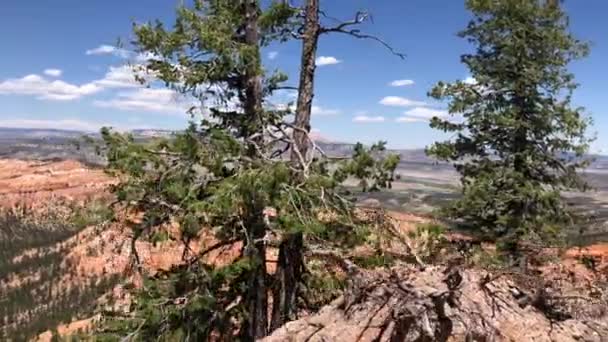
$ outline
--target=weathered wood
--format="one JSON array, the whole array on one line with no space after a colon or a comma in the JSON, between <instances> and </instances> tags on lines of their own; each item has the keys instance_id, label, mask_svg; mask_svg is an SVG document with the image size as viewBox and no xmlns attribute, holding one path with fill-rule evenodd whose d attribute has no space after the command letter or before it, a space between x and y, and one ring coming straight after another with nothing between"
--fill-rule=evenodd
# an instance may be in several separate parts
<instances>
[{"instance_id":1,"label":"weathered wood","mask_svg":"<svg viewBox=\"0 0 608 342\"><path fill-rule=\"evenodd\" d=\"M473 270L449 270L443 267L429 267L423 271L416 267L403 266L389 271L369 271L354 278L343 297L320 310L316 315L288 323L263 340L267 342L282 341L576 341L602 342L608 338L608 318L603 317L557 321L551 319L532 304L523 305L517 301L525 291L519 289L507 276L494 278L490 281L483 282L484 276L482 272Z\"/></svg>"}]
</instances>

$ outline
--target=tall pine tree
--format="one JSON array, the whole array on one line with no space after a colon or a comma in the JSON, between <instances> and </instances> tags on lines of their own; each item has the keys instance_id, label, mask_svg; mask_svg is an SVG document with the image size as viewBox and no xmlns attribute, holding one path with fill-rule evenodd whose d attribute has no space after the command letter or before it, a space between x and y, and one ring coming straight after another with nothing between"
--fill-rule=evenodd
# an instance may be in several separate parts
<instances>
[{"instance_id":1,"label":"tall pine tree","mask_svg":"<svg viewBox=\"0 0 608 342\"><path fill-rule=\"evenodd\" d=\"M133 223L133 249L135 263L139 264L135 240L142 239L160 241L169 238L179 239L185 244L183 263L155 278L146 280L133 305L129 319L118 321L128 325L113 329L111 324L105 325L106 333L130 336L138 340L236 340L251 341L267 335L270 330L295 317L303 277L305 248L337 251L365 241L367 230L353 215L353 201L346 198L341 184L349 173L349 167L333 167L308 134L308 130L289 122L289 110L278 110L267 101L286 79L281 73L266 73L260 57L261 49L271 42L292 37L301 25L299 11L283 1L274 1L265 6L258 0L197 0L193 7L183 6L179 8L175 25L171 29L160 23L136 24L134 45L142 55L150 57L141 67L155 77L152 86L162 83L191 99L201 100L191 112L206 112L202 120L194 119L188 129L168 139L140 141L131 135L117 133L107 129L102 130L109 170L121 181L112 188L120 204L143 215L142 220ZM383 174L391 176L399 160L392 156L389 164L384 159L364 165L379 187L387 186L391 179L375 176L379 169L387 169ZM212 264L205 258L209 252L227 246L241 246L238 255L221 265ZM218 241L197 254L190 249L191 242L209 234ZM280 270L273 274L267 268L267 248L278 248ZM165 230L170 223L177 223L181 230L177 235ZM275 291L271 321L268 316L271 303L268 294ZM296 131L303 134L307 150L294 136ZM298 151L290 161L285 155L291 148Z\"/></svg>"},{"instance_id":2,"label":"tall pine tree","mask_svg":"<svg viewBox=\"0 0 608 342\"><path fill-rule=\"evenodd\" d=\"M571 96L576 84L566 65L588 53L587 44L575 38L568 30L568 18L556 0L467 0L466 5L473 15L473 19L459 35L475 45L475 53L462 55L462 61L470 71L471 79L448 84L440 82L429 94L436 99L448 100L451 119L433 118L431 127L453 134L451 140L434 144L428 150L429 154L443 160L452 161L461 176L463 196L450 210L450 214L493 238L501 240L504 249L517 250L518 242L525 236L547 238L558 232L560 227L571 222L572 216L559 194L564 190L583 190L587 186L576 171L588 165L584 158L589 142L585 134L589 121L583 114L582 109L571 107Z\"/></svg>"}]
</instances>

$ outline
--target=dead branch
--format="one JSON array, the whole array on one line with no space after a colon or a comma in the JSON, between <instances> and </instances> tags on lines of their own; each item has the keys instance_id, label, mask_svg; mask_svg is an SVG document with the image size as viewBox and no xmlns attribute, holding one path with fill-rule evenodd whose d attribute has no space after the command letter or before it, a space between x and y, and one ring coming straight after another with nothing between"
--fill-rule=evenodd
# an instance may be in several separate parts
<instances>
[{"instance_id":1,"label":"dead branch","mask_svg":"<svg viewBox=\"0 0 608 342\"><path fill-rule=\"evenodd\" d=\"M367 39L375 41L382 45L394 55L398 57L403 60L407 57L405 54L397 51L389 44L380 38L376 36L369 34L362 33L357 29L346 30L342 29L334 28L326 29L328 28L322 28L320 33L329 33L334 32L339 33L346 34L359 39Z\"/></svg>"},{"instance_id":2,"label":"dead branch","mask_svg":"<svg viewBox=\"0 0 608 342\"><path fill-rule=\"evenodd\" d=\"M367 39L375 41L383 46L393 54L402 59L402 60L406 58L405 54L397 51L389 44L380 38L376 36L369 34L363 33L358 29L348 28L354 26L361 24L366 21L370 18L369 13L361 11L358 11L355 15L354 19L347 21L341 23L333 27L320 27L320 34L333 33L340 33L348 35L360 39ZM331 19L336 20L335 18L328 17L323 11L319 12L326 17Z\"/></svg>"},{"instance_id":3,"label":"dead branch","mask_svg":"<svg viewBox=\"0 0 608 342\"><path fill-rule=\"evenodd\" d=\"M342 31L346 28L350 26L358 25L366 21L369 17L369 13L362 11L357 11L353 20L342 22L336 26L331 28L321 28L321 33L328 32L335 32ZM329 16L325 13L323 11L319 11L324 17L329 18L336 21L340 21L337 19Z\"/></svg>"}]
</instances>

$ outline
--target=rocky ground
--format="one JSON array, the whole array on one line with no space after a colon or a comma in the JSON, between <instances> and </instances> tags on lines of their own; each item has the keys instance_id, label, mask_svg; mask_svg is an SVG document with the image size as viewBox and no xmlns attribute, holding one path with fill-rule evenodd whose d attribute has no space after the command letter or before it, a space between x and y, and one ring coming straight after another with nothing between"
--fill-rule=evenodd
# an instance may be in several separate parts
<instances>
[{"instance_id":1,"label":"rocky ground","mask_svg":"<svg viewBox=\"0 0 608 342\"><path fill-rule=\"evenodd\" d=\"M500 277L469 269L460 269L435 266L420 269L413 266L403 266L387 270L361 271L351 275L351 283L345 294L321 310L317 314L288 323L263 341L269 342L290 341L499 341L606 341L608 337L605 302L598 299L585 299L587 310L600 312L582 313L578 318L554 316L547 311L547 300L543 298L540 290L530 293L508 276ZM559 296L564 302L582 299Z\"/></svg>"},{"instance_id":2,"label":"rocky ground","mask_svg":"<svg viewBox=\"0 0 608 342\"><path fill-rule=\"evenodd\" d=\"M555 324L532 305L520 307L509 286L511 280L499 279L486 286L492 291L498 291L499 295L491 301L478 286L483 274L469 270L458 271L463 280L458 290L450 290L443 277L445 269L433 267L423 271L409 267L387 271L367 271L360 279L376 279L372 284L363 280L351 287L351 292L314 315L289 324L274 334L269 341L297 340L349 340L360 335L369 341L410 340L430 341L450 332L453 341L464 340L466 336L486 336L471 340L549 340L560 341L575 340L576 336L589 341L602 341L605 332L591 323L561 321ZM98 169L93 169L75 161L41 162L14 160L0 160L0 209L26 205L34 210L62 203L83 203L98 198L109 199L107 188L114 181ZM58 293L63 289L86 283L91 279L115 275L121 278L120 284L100 297L99 305L107 304L107 295L114 296L113 306L128 304L128 293L121 288L125 282L138 282L132 275L132 259L129 230L119 221L85 228L77 234L48 248L47 252L69 245L69 250L62 257L61 267L78 270L64 274L50 290ZM591 283L597 278L578 262L584 254L602 268L603 263L608 263L608 244L599 244L568 251L559 265L560 270L552 269L547 274L574 275L569 281L579 284ZM184 252L180 242L169 241L155 245L140 241L136 246L141 262L149 272L167 269L181 261ZM404 233L429 220L423 216L402 212L391 214L391 220L397 232ZM26 280L40 277L35 270L24 273L15 272L0 280L0 291L7 293L22 285ZM61 324L57 330L62 334L67 334L90 325L97 317L75 317L72 323ZM238 250L240 246L233 246L224 250L218 250L209 256L209 261L220 263L227 262ZM444 309L433 308L437 295L444 296L450 291L458 294L459 305L444 304ZM212 237L203 237L191 247L195 251L212 242ZM421 312L427 312L429 324L406 317L421 317ZM490 317L491 313L500 317L488 322L478 317ZM32 254L36 251L25 251L14 260ZM41 340L50 340L50 332L40 335ZM482 332L471 331L470 326L483 327ZM365 294L355 300L351 297L355 292ZM402 304L411 302L412 298L418 298L410 306ZM532 322L538 329L529 329ZM277 258L271 253L269 259ZM495 305L492 301L504 302ZM451 328L446 328L450 320Z\"/></svg>"}]
</instances>

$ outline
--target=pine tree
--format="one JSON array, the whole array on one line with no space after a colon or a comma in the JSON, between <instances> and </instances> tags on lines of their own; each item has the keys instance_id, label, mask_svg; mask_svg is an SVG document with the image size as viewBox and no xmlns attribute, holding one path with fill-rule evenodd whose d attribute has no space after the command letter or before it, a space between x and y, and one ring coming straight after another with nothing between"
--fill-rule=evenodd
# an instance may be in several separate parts
<instances>
[{"instance_id":1,"label":"pine tree","mask_svg":"<svg viewBox=\"0 0 608 342\"><path fill-rule=\"evenodd\" d=\"M475 53L462 55L462 61L469 69L472 79L448 84L440 82L429 94L436 99L449 100L449 111L453 117L448 119L434 118L430 126L452 134L453 139L432 145L428 150L429 154L443 160L452 161L461 176L463 196L449 211L450 215L502 242L501 247L514 251L525 236L546 239L555 236L563 225L571 222L573 216L559 196L562 190L585 190L586 184L576 172L588 164L584 157L589 141L585 134L589 121L584 115L582 109L571 107L571 95L576 86L567 66L569 62L585 56L588 52L588 45L575 38L568 30L568 19L556 0L469 0L465 3L474 16L467 28L458 34L476 47Z\"/></svg>"},{"instance_id":2,"label":"pine tree","mask_svg":"<svg viewBox=\"0 0 608 342\"><path fill-rule=\"evenodd\" d=\"M329 18L325 12L321 10L321 0L305 0L297 16L300 20L300 28L291 32L292 36L302 41L301 60L297 101L294 118L290 157L292 166L292 184L297 185L309 172L306 166L314 159L317 149L310 136L312 109L316 69L317 48L322 35L327 34L339 33L360 39L370 39L380 43L394 54L404 60L404 55L394 50L391 46L375 36L363 33L356 27L369 19L368 13L361 11L357 12L352 20L341 21L331 17L332 25L324 24L322 18ZM296 317L298 289L303 280L304 248L302 232L296 232L292 234L287 234L279 246L279 258L277 266L277 284L273 290L273 309L271 323L271 329L275 329ZM358 165L363 169L375 169L374 176L393 174L398 163L399 157L395 155L391 155L381 162L372 158L367 165ZM340 172L350 174L362 158L342 166ZM386 182L375 180L380 187L389 187L391 179ZM381 143L373 146L385 146ZM362 145L358 144L361 151L363 150ZM367 182L367 178L360 181Z\"/></svg>"},{"instance_id":3,"label":"pine tree","mask_svg":"<svg viewBox=\"0 0 608 342\"><path fill-rule=\"evenodd\" d=\"M293 134L298 128L286 120L291 111L274 109L266 101L287 78L281 73L268 74L261 64L260 49L272 41L289 39L299 23L298 10L283 2L273 2L264 8L255 0L195 1L194 7L179 7L174 28L168 29L161 23L136 25L134 45L142 55L150 57L142 69L181 94L201 101L192 108L193 119L188 128L170 138L142 142L129 134L121 134L106 128L102 130L109 172L121 180L113 189L118 201L131 210L143 213L142 221L133 224L133 252L138 265L135 239L161 241L170 237L162 226L176 221L180 228L180 240L187 246L202 234L212 234L219 242L195 255L184 253L184 263L154 279L146 279L144 288L133 305L133 317L126 321L123 331L142 340L157 339L175 340L238 339L248 341L265 336L272 326L268 317L269 291L278 281L266 269L266 250L268 246L279 246L286 236L303 236L295 251L302 256L305 242L310 239L326 248L340 248L343 242L364 241L366 230L354 220L352 201L344 197L340 184L349 173L340 167L332 168L309 136L310 151L296 161L281 157L295 144ZM205 264L205 255L212 250L236 244L242 245L240 254L226 266ZM296 303L290 301L287 308L294 313ZM201 119L194 114L202 111L206 115ZM290 289L297 292L297 285Z\"/></svg>"}]
</instances>

